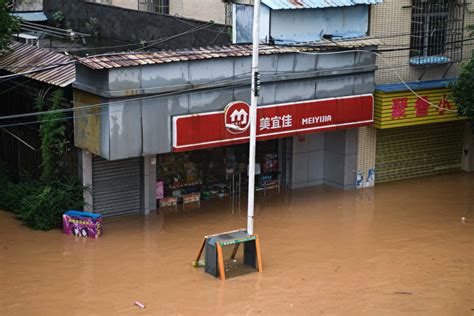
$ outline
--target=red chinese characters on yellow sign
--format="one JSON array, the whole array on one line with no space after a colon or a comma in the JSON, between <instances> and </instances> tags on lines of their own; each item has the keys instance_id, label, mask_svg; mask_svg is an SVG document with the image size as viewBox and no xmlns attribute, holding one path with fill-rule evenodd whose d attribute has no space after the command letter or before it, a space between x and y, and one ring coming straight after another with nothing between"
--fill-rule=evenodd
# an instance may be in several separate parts
<instances>
[{"instance_id":1,"label":"red chinese characters on yellow sign","mask_svg":"<svg viewBox=\"0 0 474 316\"><path fill-rule=\"evenodd\" d=\"M413 93L413 91L388 91L376 90L375 95L375 110L374 128L385 129L409 126L464 120L466 118L458 116L456 104L451 96L452 90L448 87L444 88L428 89L420 89Z\"/></svg>"},{"instance_id":2,"label":"red chinese characters on yellow sign","mask_svg":"<svg viewBox=\"0 0 474 316\"><path fill-rule=\"evenodd\" d=\"M451 110L452 108L452 106L448 99L446 93L440 101L438 107L438 113L441 115L443 115L447 109Z\"/></svg>"},{"instance_id":3,"label":"red chinese characters on yellow sign","mask_svg":"<svg viewBox=\"0 0 474 316\"><path fill-rule=\"evenodd\" d=\"M408 105L408 98L398 98L392 100L392 119L398 119L404 117L406 117L406 109Z\"/></svg>"},{"instance_id":4,"label":"red chinese characters on yellow sign","mask_svg":"<svg viewBox=\"0 0 474 316\"><path fill-rule=\"evenodd\" d=\"M424 96L422 97L417 99L415 103L416 115L416 117L420 117L427 116L430 105L428 96Z\"/></svg>"},{"instance_id":5,"label":"red chinese characters on yellow sign","mask_svg":"<svg viewBox=\"0 0 474 316\"><path fill-rule=\"evenodd\" d=\"M392 120L403 118L407 117L406 111L408 104L408 98L393 98L392 101ZM414 105L416 117L421 117L428 116L428 112L431 104L428 96L421 96L423 97L418 97ZM448 101L448 97L445 93L439 103L437 110L439 115L444 115L447 110L452 110L453 108L452 104Z\"/></svg>"}]
</instances>

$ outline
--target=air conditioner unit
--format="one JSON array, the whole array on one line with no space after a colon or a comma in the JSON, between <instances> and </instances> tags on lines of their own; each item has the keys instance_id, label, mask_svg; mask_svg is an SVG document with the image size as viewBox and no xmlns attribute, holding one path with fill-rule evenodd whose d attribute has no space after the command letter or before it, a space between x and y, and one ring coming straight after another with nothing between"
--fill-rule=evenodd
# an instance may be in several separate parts
<instances>
[{"instance_id":1,"label":"air conditioner unit","mask_svg":"<svg viewBox=\"0 0 474 316\"><path fill-rule=\"evenodd\" d=\"M39 38L40 37L25 33L20 33L17 35L15 35L15 39L19 42L23 43L37 47L39 47Z\"/></svg>"}]
</instances>

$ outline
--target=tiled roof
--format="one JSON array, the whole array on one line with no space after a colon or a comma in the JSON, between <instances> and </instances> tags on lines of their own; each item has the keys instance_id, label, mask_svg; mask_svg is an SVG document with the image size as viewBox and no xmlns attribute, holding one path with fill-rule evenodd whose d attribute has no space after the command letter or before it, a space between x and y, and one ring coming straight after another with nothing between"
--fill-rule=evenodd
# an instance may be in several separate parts
<instances>
[{"instance_id":1,"label":"tiled roof","mask_svg":"<svg viewBox=\"0 0 474 316\"><path fill-rule=\"evenodd\" d=\"M384 0L262 0L262 3L274 10L293 9L327 8L332 7L338 7L359 5L366 4L366 5L382 3Z\"/></svg>"},{"instance_id":2,"label":"tiled roof","mask_svg":"<svg viewBox=\"0 0 474 316\"><path fill-rule=\"evenodd\" d=\"M79 58L80 63L92 69L106 69L157 64L221 58L251 56L252 52L252 45L231 45L229 46L220 46L180 50L151 52L115 53ZM287 53L306 52L340 49L360 48L370 46L377 46L381 44L380 40L369 38L364 39L344 40L333 41L323 40L316 43L303 43L299 46L281 46L261 45L259 51L261 55L283 54Z\"/></svg>"},{"instance_id":3,"label":"tiled roof","mask_svg":"<svg viewBox=\"0 0 474 316\"><path fill-rule=\"evenodd\" d=\"M29 73L24 76L56 86L64 87L75 81L75 69L74 60L69 56L30 45L14 42L9 46L10 50L0 56L0 68L16 74L23 73ZM39 71L41 68L46 70Z\"/></svg>"}]
</instances>

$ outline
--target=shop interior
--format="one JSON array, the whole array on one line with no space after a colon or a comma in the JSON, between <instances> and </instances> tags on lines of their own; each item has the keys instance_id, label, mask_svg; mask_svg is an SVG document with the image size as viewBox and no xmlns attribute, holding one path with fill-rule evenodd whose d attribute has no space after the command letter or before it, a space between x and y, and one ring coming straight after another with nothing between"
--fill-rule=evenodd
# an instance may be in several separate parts
<instances>
[{"instance_id":1,"label":"shop interior","mask_svg":"<svg viewBox=\"0 0 474 316\"><path fill-rule=\"evenodd\" d=\"M217 198L229 197L231 204L240 203L240 197L247 192L248 184L247 169L249 144L234 145L179 153L172 153L157 155L157 179L156 188L157 200L159 207L172 206L183 203L184 204ZM278 140L261 141L257 142L256 165L256 191L279 190L282 184L281 168L280 163Z\"/></svg>"}]
</instances>

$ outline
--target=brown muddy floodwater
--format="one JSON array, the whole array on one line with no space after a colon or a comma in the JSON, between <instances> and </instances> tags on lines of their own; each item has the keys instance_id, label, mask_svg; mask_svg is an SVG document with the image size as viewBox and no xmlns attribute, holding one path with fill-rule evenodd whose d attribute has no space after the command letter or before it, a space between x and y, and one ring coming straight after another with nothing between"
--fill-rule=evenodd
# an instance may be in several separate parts
<instances>
[{"instance_id":1,"label":"brown muddy floodwater","mask_svg":"<svg viewBox=\"0 0 474 316\"><path fill-rule=\"evenodd\" d=\"M436 177L380 184L374 189L345 192L321 187L270 194L257 200L255 228L262 240L264 273L251 273L221 281L191 266L203 235L245 227L245 212L232 214L227 201L203 201L200 209L105 220L104 235L99 239L83 239L65 235L61 231L37 232L24 227L8 213L0 211L0 315L218 315L225 314L248 315L320 315L474 315L474 174L459 173ZM136 300L146 304L145 310L133 305ZM461 224L461 217L467 217L466 222Z\"/></svg>"}]
</instances>

